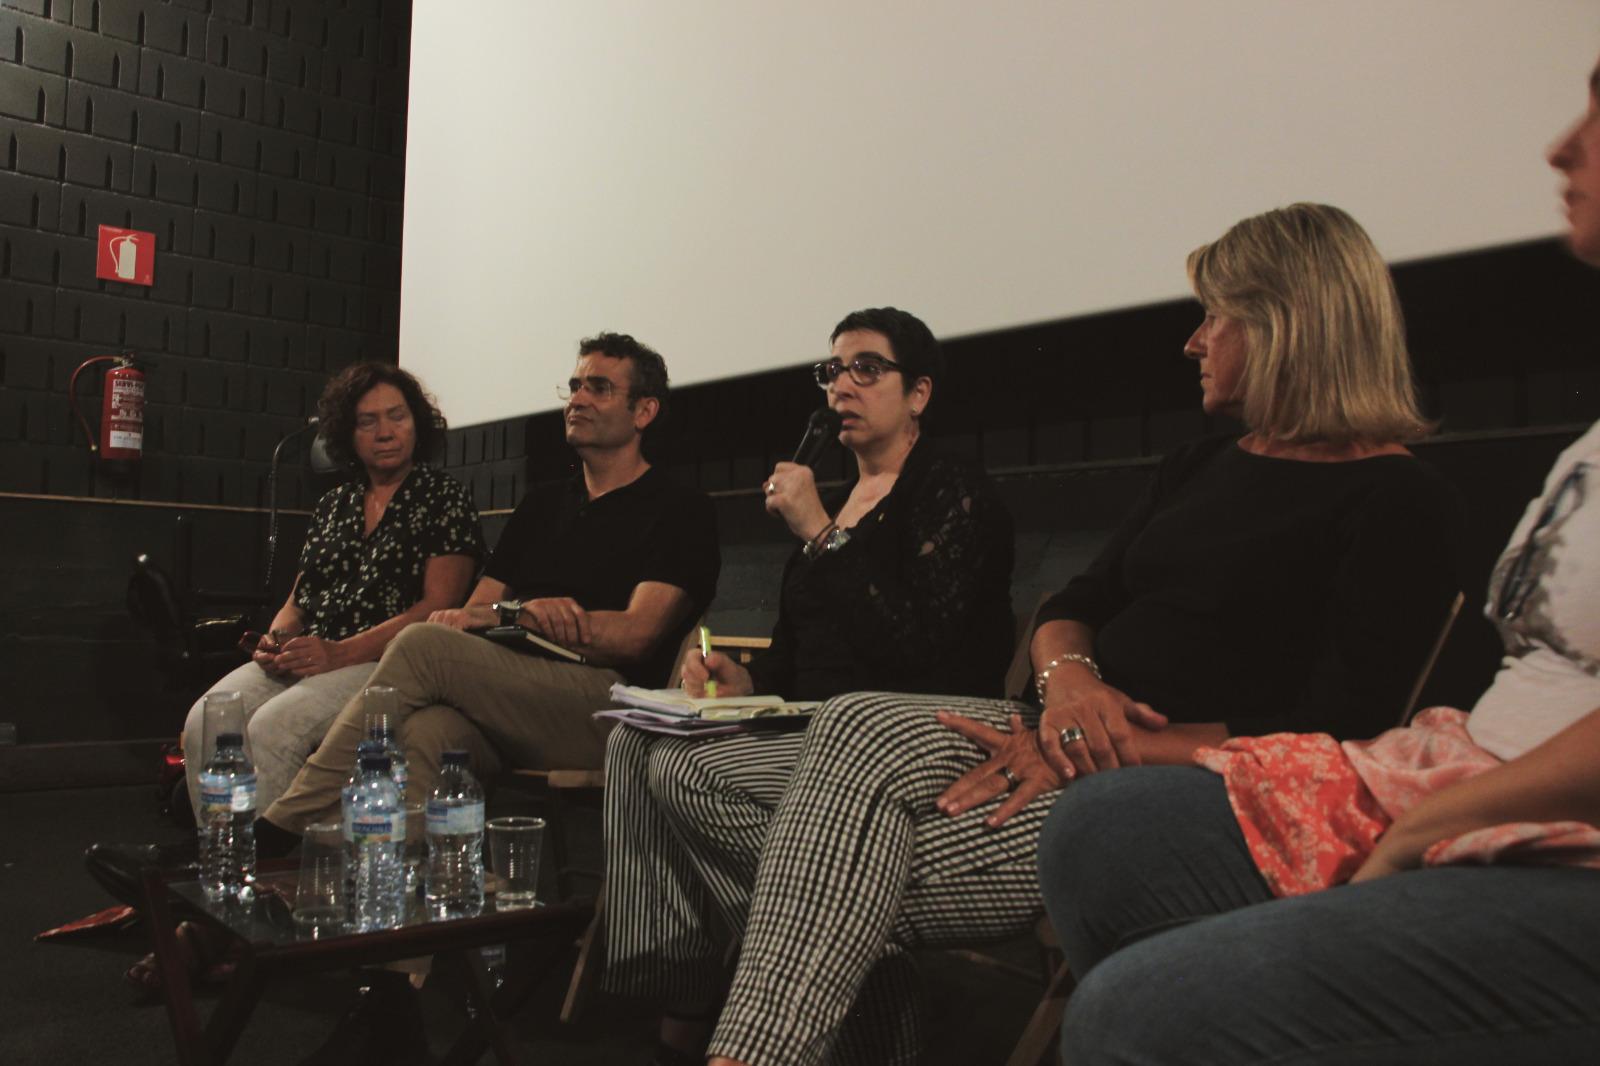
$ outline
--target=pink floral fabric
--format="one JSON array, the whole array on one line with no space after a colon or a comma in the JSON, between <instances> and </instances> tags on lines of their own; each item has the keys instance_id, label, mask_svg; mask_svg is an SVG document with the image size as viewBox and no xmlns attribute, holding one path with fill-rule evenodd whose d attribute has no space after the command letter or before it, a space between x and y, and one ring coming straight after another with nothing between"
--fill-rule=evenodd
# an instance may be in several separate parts
<instances>
[{"instance_id":1,"label":"pink floral fabric","mask_svg":"<svg viewBox=\"0 0 1600 1066\"><path fill-rule=\"evenodd\" d=\"M1255 861L1272 891L1279 896L1300 895L1342 883L1355 873L1389 825L1427 795L1501 764L1498 759L1473 743L1466 729L1466 712L1438 706L1421 712L1410 726L1391 730L1370 741L1340 742L1325 734L1277 734L1227 739L1220 747L1199 749L1194 761L1224 778L1233 810ZM1600 866L1600 828L1580 822L1510 823L1481 829L1433 844L1424 855L1424 865L1509 862Z\"/></svg>"}]
</instances>

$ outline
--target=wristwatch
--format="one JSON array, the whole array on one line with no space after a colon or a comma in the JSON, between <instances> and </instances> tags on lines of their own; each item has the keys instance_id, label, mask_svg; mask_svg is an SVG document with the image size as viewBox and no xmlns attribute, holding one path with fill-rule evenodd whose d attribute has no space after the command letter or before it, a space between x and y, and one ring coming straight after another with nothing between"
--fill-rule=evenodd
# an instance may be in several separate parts
<instances>
[{"instance_id":1,"label":"wristwatch","mask_svg":"<svg viewBox=\"0 0 1600 1066\"><path fill-rule=\"evenodd\" d=\"M500 625L516 625L524 605L522 600L511 599L497 602L492 605L499 615Z\"/></svg>"}]
</instances>

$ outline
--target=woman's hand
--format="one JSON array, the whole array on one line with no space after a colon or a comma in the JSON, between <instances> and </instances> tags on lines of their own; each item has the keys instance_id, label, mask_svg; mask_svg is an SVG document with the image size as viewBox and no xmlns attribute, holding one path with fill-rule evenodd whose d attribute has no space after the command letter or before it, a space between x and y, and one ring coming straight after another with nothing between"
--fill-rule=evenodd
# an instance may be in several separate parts
<instances>
[{"instance_id":1,"label":"woman's hand","mask_svg":"<svg viewBox=\"0 0 1600 1066\"><path fill-rule=\"evenodd\" d=\"M277 658L282 648L279 635L275 631L260 635L255 647L251 652L251 660L270 676L281 679L289 676L288 672L277 664Z\"/></svg>"},{"instance_id":2,"label":"woman's hand","mask_svg":"<svg viewBox=\"0 0 1600 1066\"><path fill-rule=\"evenodd\" d=\"M1083 675L1058 677L1052 672L1046 695L1046 704L1038 730L1038 745L1043 757L1055 773L1065 779L1102 770L1141 763L1135 727L1153 732L1167 726L1167 718L1143 703L1134 701L1117 689L1098 680L1075 664L1064 664ZM1075 728L1083 733L1081 738L1064 744L1062 734Z\"/></svg>"},{"instance_id":3,"label":"woman's hand","mask_svg":"<svg viewBox=\"0 0 1600 1066\"><path fill-rule=\"evenodd\" d=\"M721 652L714 651L708 656L704 656L697 650L693 650L685 657L681 678L682 687L691 697L698 698L704 697L706 680L716 680L718 697L744 696L753 694L753 679L746 669Z\"/></svg>"},{"instance_id":4,"label":"woman's hand","mask_svg":"<svg viewBox=\"0 0 1600 1066\"><path fill-rule=\"evenodd\" d=\"M810 467L788 462L779 462L763 486L766 511L784 520L792 533L804 542L816 537L828 524L831 519L821 501L815 486L814 473Z\"/></svg>"},{"instance_id":5,"label":"woman's hand","mask_svg":"<svg viewBox=\"0 0 1600 1066\"><path fill-rule=\"evenodd\" d=\"M1012 793L985 822L991 827L998 827L1040 795L1062 788L1071 775L1060 775L1042 757L1035 734L1024 728L1020 714L1010 715L1010 732L1004 732L949 711L938 711L936 716L940 723L978 744L990 753L991 757L965 774L941 794L935 805L946 815L955 816L1007 793ZM1015 783L1004 773L1010 771Z\"/></svg>"},{"instance_id":6,"label":"woman's hand","mask_svg":"<svg viewBox=\"0 0 1600 1066\"><path fill-rule=\"evenodd\" d=\"M327 640L316 636L297 636L286 642L275 658L275 667L279 672L291 674L299 679L332 671L347 665L340 642Z\"/></svg>"}]
</instances>

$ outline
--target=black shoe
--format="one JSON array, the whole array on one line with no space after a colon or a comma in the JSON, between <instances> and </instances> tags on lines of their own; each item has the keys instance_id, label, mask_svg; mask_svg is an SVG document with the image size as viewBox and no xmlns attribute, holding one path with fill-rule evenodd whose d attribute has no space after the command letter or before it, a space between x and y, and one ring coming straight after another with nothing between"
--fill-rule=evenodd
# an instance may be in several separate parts
<instances>
[{"instance_id":1,"label":"black shoe","mask_svg":"<svg viewBox=\"0 0 1600 1066\"><path fill-rule=\"evenodd\" d=\"M357 992L357 1002L341 1018L325 1043L301 1062L300 1066L427 1066L433 1062L421 1020L421 1007L418 995L405 974L392 971L368 971L362 975L367 984Z\"/></svg>"},{"instance_id":2,"label":"black shoe","mask_svg":"<svg viewBox=\"0 0 1600 1066\"><path fill-rule=\"evenodd\" d=\"M144 905L143 874L147 868L156 867L166 871L175 871L198 864L198 843L192 838L186 842L159 845L147 844L96 843L87 848L84 857L85 867L93 878L115 898L125 904L141 910Z\"/></svg>"}]
</instances>

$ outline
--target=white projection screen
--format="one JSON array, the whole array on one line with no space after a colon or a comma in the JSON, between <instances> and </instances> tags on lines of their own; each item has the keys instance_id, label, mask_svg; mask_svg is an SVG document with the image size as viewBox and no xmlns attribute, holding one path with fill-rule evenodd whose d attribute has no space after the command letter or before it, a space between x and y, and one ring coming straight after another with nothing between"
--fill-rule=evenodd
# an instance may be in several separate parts
<instances>
[{"instance_id":1,"label":"white projection screen","mask_svg":"<svg viewBox=\"0 0 1600 1066\"><path fill-rule=\"evenodd\" d=\"M606 329L630 332L663 352L678 386L816 360L836 319L855 307L891 304L915 311L945 338L1184 296L1183 256L1242 216L1300 199L1338 203L1362 221L1390 260L1405 260L1546 236L1560 230L1555 177L1542 160L1544 149L1584 105L1584 82L1600 48L1600 7L1588 0L747 0L415 0L408 119L400 358L435 390L454 425L470 425L554 408L579 337Z\"/></svg>"}]
</instances>

